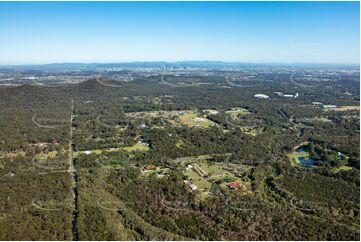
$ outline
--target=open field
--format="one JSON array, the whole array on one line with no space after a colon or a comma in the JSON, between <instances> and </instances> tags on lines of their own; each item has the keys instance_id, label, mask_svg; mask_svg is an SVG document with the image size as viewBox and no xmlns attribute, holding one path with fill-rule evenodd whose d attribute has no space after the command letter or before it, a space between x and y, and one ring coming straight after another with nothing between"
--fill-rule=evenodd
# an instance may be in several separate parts
<instances>
[{"instance_id":1,"label":"open field","mask_svg":"<svg viewBox=\"0 0 361 242\"><path fill-rule=\"evenodd\" d=\"M198 174L198 173L191 169L187 169L185 174L190 177L191 180L194 185L196 185L197 189L201 190L205 192L208 192L211 186L211 182L210 182L206 179L205 179Z\"/></svg>"},{"instance_id":2,"label":"open field","mask_svg":"<svg viewBox=\"0 0 361 242\"><path fill-rule=\"evenodd\" d=\"M257 136L258 134L258 132L252 128L250 127L242 127L240 128L243 133L250 136Z\"/></svg>"},{"instance_id":3,"label":"open field","mask_svg":"<svg viewBox=\"0 0 361 242\"><path fill-rule=\"evenodd\" d=\"M240 178L235 176L231 171L231 170L242 169L243 171L243 167L234 165L228 167L229 170L224 169L226 165L223 163L214 163L210 164L203 159L199 159L195 160L187 166L185 173L190 179L191 183L195 185L198 188L196 189L201 191L200 196L201 199L207 198L210 194L209 192L211 187L214 182L218 184L225 189L227 189L226 183L231 182L236 182L240 184L240 188L244 191L250 191L250 183L244 181Z\"/></svg>"},{"instance_id":4,"label":"open field","mask_svg":"<svg viewBox=\"0 0 361 242\"><path fill-rule=\"evenodd\" d=\"M107 152L118 151L124 150L129 152L136 151L146 152L147 151L150 149L148 145L137 142L135 145L128 147L111 148L105 149L97 149L85 151L79 151L75 152L75 155L88 153L91 154L91 153L100 154L103 152Z\"/></svg>"},{"instance_id":5,"label":"open field","mask_svg":"<svg viewBox=\"0 0 361 242\"><path fill-rule=\"evenodd\" d=\"M170 171L170 169L168 168L162 168L155 170L150 170L144 171L141 173L145 176L148 176L154 174L160 174L165 175L169 173Z\"/></svg>"},{"instance_id":6,"label":"open field","mask_svg":"<svg viewBox=\"0 0 361 242\"><path fill-rule=\"evenodd\" d=\"M174 110L172 111L152 111L134 112L129 112L124 114L127 116L133 118L153 118L158 117L169 118L178 116L183 114L186 112L192 112L189 110Z\"/></svg>"},{"instance_id":7,"label":"open field","mask_svg":"<svg viewBox=\"0 0 361 242\"><path fill-rule=\"evenodd\" d=\"M226 113L230 115L232 119L233 118L234 118L240 115L247 115L251 113L246 109L238 107L237 107L226 111Z\"/></svg>"},{"instance_id":8,"label":"open field","mask_svg":"<svg viewBox=\"0 0 361 242\"><path fill-rule=\"evenodd\" d=\"M58 152L56 151L51 151L47 153L41 153L35 156L36 159L44 160L50 158L55 158L57 156Z\"/></svg>"},{"instance_id":9,"label":"open field","mask_svg":"<svg viewBox=\"0 0 361 242\"><path fill-rule=\"evenodd\" d=\"M140 151L145 152L149 150L149 146L145 144L139 143L138 141L138 143L130 147L127 147L117 148L118 150L120 149L121 151L121 149L125 150L129 152L134 151ZM110 150L113 151L117 151L115 150Z\"/></svg>"},{"instance_id":10,"label":"open field","mask_svg":"<svg viewBox=\"0 0 361 242\"><path fill-rule=\"evenodd\" d=\"M185 125L189 127L200 127L207 128L216 124L202 115L202 114L192 110L175 110L173 111L156 111L136 112L126 113L127 117L138 119L145 121L146 119L155 118L162 118L169 121L175 126ZM159 126L154 126L154 128L162 128Z\"/></svg>"},{"instance_id":11,"label":"open field","mask_svg":"<svg viewBox=\"0 0 361 242\"><path fill-rule=\"evenodd\" d=\"M336 173L342 171L347 171L352 170L352 167L344 165L343 165L339 167L332 168L332 171Z\"/></svg>"},{"instance_id":12,"label":"open field","mask_svg":"<svg viewBox=\"0 0 361 242\"><path fill-rule=\"evenodd\" d=\"M212 121L207 119L207 118L199 116L198 115L197 113L191 112L192 113L188 113L180 115L176 120L178 124L185 125L191 127L200 127L207 128L211 126L213 126L216 124Z\"/></svg>"},{"instance_id":13,"label":"open field","mask_svg":"<svg viewBox=\"0 0 361 242\"><path fill-rule=\"evenodd\" d=\"M349 111L360 110L360 106L338 106L340 107L326 109L326 111Z\"/></svg>"}]
</instances>

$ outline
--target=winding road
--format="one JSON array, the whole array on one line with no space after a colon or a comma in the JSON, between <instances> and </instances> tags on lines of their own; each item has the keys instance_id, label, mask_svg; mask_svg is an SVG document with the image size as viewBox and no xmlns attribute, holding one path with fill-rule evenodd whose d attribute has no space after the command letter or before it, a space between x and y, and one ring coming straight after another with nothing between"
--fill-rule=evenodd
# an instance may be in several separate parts
<instances>
[{"instance_id":1,"label":"winding road","mask_svg":"<svg viewBox=\"0 0 361 242\"><path fill-rule=\"evenodd\" d=\"M119 88L124 86L122 85L112 84L104 83L103 80L102 82L98 76L96 79L98 83L104 86L110 87L114 87ZM128 80L127 81L131 80L131 78Z\"/></svg>"},{"instance_id":2,"label":"winding road","mask_svg":"<svg viewBox=\"0 0 361 242\"><path fill-rule=\"evenodd\" d=\"M32 164L36 167L47 170L50 170L54 172L67 172L70 170L61 169L63 168L59 167L54 168L56 167L42 166L40 165L35 162L35 159L32 159Z\"/></svg>"},{"instance_id":3,"label":"winding road","mask_svg":"<svg viewBox=\"0 0 361 242\"><path fill-rule=\"evenodd\" d=\"M241 87L252 87L256 86L255 84L251 85L241 85L233 83L230 79L229 81L229 75L231 74L227 74L225 77L225 79L228 85L229 84L230 86Z\"/></svg>"},{"instance_id":4,"label":"winding road","mask_svg":"<svg viewBox=\"0 0 361 242\"><path fill-rule=\"evenodd\" d=\"M35 203L35 199L33 199L32 202L32 206L33 206L38 209L40 210L47 211L59 211L63 209L61 208L46 208L42 207Z\"/></svg>"},{"instance_id":5,"label":"winding road","mask_svg":"<svg viewBox=\"0 0 361 242\"><path fill-rule=\"evenodd\" d=\"M293 74L291 74L290 78L290 82L291 82L296 85L303 87L311 87L313 86L298 83L296 81L295 82L293 78L295 74L294 72Z\"/></svg>"},{"instance_id":6,"label":"winding road","mask_svg":"<svg viewBox=\"0 0 361 242\"><path fill-rule=\"evenodd\" d=\"M109 125L104 123L100 121L100 115L98 115L96 119L96 122L102 126L106 127L107 128L116 128L116 125Z\"/></svg>"},{"instance_id":7,"label":"winding road","mask_svg":"<svg viewBox=\"0 0 361 242\"><path fill-rule=\"evenodd\" d=\"M294 208L298 210L303 211L310 212L319 210L321 208L314 207L316 208L306 208L300 207L294 204L294 199L293 197L290 201L290 205ZM308 202L311 203L313 204L311 205L317 205L316 203L312 202ZM323 203L319 203L317 204L322 204Z\"/></svg>"},{"instance_id":8,"label":"winding road","mask_svg":"<svg viewBox=\"0 0 361 242\"><path fill-rule=\"evenodd\" d=\"M188 202L184 202L182 203L178 201L166 201L163 197L160 203L161 205L162 206L169 210L181 212L186 213L198 213L198 212L193 210L189 208L174 208L167 205L167 203L173 203L173 204L185 206L188 205Z\"/></svg>"},{"instance_id":9,"label":"winding road","mask_svg":"<svg viewBox=\"0 0 361 242\"><path fill-rule=\"evenodd\" d=\"M172 87L177 87L180 85L170 83L164 80L164 78L165 74L164 73L161 77L161 82L159 83L163 84L168 85Z\"/></svg>"},{"instance_id":10,"label":"winding road","mask_svg":"<svg viewBox=\"0 0 361 242\"><path fill-rule=\"evenodd\" d=\"M37 122L36 120L37 114L36 114L32 116L32 122L37 126L43 128L49 128L53 129L54 128L63 127L67 125L67 124L50 125L43 125ZM59 121L63 122L67 122L68 121L58 120ZM53 119L49 119L47 120L51 120Z\"/></svg>"},{"instance_id":11,"label":"winding road","mask_svg":"<svg viewBox=\"0 0 361 242\"><path fill-rule=\"evenodd\" d=\"M39 82L34 79L32 79L32 81L36 86L47 87L56 87L60 85L50 85L44 84Z\"/></svg>"}]
</instances>

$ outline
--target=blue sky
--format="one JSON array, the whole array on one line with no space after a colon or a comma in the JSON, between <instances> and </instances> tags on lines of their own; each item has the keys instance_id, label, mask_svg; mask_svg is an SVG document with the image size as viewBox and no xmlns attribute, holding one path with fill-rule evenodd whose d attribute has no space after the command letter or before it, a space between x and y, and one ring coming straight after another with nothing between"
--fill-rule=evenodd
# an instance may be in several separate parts
<instances>
[{"instance_id":1,"label":"blue sky","mask_svg":"<svg viewBox=\"0 0 361 242\"><path fill-rule=\"evenodd\" d=\"M359 63L360 21L359 2L187 2L0 2L0 64L35 64L61 62L101 62L203 60L214 60L265 63Z\"/></svg>"}]
</instances>

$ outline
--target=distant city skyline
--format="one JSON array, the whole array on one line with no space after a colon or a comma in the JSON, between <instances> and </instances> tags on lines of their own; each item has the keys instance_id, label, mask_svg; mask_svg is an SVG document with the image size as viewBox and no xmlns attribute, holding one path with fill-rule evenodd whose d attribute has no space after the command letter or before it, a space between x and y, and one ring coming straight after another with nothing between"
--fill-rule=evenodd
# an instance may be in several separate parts
<instances>
[{"instance_id":1,"label":"distant city skyline","mask_svg":"<svg viewBox=\"0 0 361 242\"><path fill-rule=\"evenodd\" d=\"M114 63L140 61L216 61L254 63L312 63L359 64L360 54L360 2L0 2L0 65L12 65L62 63Z\"/></svg>"}]
</instances>

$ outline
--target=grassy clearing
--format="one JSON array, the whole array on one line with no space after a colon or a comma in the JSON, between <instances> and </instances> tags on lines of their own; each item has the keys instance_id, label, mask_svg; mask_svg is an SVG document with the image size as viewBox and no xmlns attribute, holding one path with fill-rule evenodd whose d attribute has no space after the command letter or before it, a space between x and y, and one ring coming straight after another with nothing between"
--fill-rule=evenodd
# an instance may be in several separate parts
<instances>
[{"instance_id":1,"label":"grassy clearing","mask_svg":"<svg viewBox=\"0 0 361 242\"><path fill-rule=\"evenodd\" d=\"M177 144L175 144L177 148L180 148L184 146L185 145L182 139L180 139L175 143Z\"/></svg>"},{"instance_id":2,"label":"grassy clearing","mask_svg":"<svg viewBox=\"0 0 361 242\"><path fill-rule=\"evenodd\" d=\"M108 149L97 149L86 151L79 151L75 152L75 154L76 156L80 154L84 154L87 152L91 152L93 155L93 153L97 154L101 154L103 152L111 152L124 150L128 152L137 151L146 152L150 149L148 145L140 143L138 143L134 145L129 147L110 148Z\"/></svg>"},{"instance_id":3,"label":"grassy clearing","mask_svg":"<svg viewBox=\"0 0 361 242\"><path fill-rule=\"evenodd\" d=\"M252 137L257 136L258 133L255 131L244 131L245 134L250 136L254 136Z\"/></svg>"},{"instance_id":4,"label":"grassy clearing","mask_svg":"<svg viewBox=\"0 0 361 242\"><path fill-rule=\"evenodd\" d=\"M195 181L196 180L200 179L201 178L198 174L198 173L195 172L191 169L187 169L186 171L186 175L189 176L190 179Z\"/></svg>"},{"instance_id":5,"label":"grassy clearing","mask_svg":"<svg viewBox=\"0 0 361 242\"><path fill-rule=\"evenodd\" d=\"M196 180L198 181L194 181L194 183L197 187L199 189L205 192L208 192L210 190L211 186L211 182L209 182L208 180L200 179Z\"/></svg>"},{"instance_id":6,"label":"grassy clearing","mask_svg":"<svg viewBox=\"0 0 361 242\"><path fill-rule=\"evenodd\" d=\"M360 106L342 106L338 107L329 109L326 109L326 111L347 111L360 110Z\"/></svg>"},{"instance_id":7,"label":"grassy clearing","mask_svg":"<svg viewBox=\"0 0 361 242\"><path fill-rule=\"evenodd\" d=\"M138 143L130 147L126 147L118 148L116 149L121 149L125 150L129 152L137 150L139 151L143 151L145 152L149 150L150 149L148 145L140 143Z\"/></svg>"},{"instance_id":8,"label":"grassy clearing","mask_svg":"<svg viewBox=\"0 0 361 242\"><path fill-rule=\"evenodd\" d=\"M233 123L232 127L233 126L240 127L238 128L242 131L241 132L249 136L256 136L263 131L261 129L254 126L247 126L239 124L235 124L240 117L238 116L241 116L237 113L230 113L230 118L229 122ZM246 112L250 113L249 111ZM242 117L241 119L243 119Z\"/></svg>"},{"instance_id":9,"label":"grassy clearing","mask_svg":"<svg viewBox=\"0 0 361 242\"><path fill-rule=\"evenodd\" d=\"M13 151L15 152L0 152L0 158L4 157L8 157L10 158L18 156L25 156L26 154L26 152L22 151L15 151L17 152Z\"/></svg>"},{"instance_id":10,"label":"grassy clearing","mask_svg":"<svg viewBox=\"0 0 361 242\"><path fill-rule=\"evenodd\" d=\"M240 115L246 115L251 113L246 109L238 107L237 108L233 108L230 110L226 111L227 114L230 114L230 117L233 118L234 118Z\"/></svg>"},{"instance_id":11,"label":"grassy clearing","mask_svg":"<svg viewBox=\"0 0 361 242\"><path fill-rule=\"evenodd\" d=\"M187 169L186 171L186 175L189 176L192 181L193 184L197 186L197 189L203 190L207 192L208 192L211 186L211 182L210 182L202 177L197 173L191 169Z\"/></svg>"},{"instance_id":12,"label":"grassy clearing","mask_svg":"<svg viewBox=\"0 0 361 242\"><path fill-rule=\"evenodd\" d=\"M336 173L341 171L345 171L352 170L352 167L344 165L343 166L332 168L332 172Z\"/></svg>"},{"instance_id":13,"label":"grassy clearing","mask_svg":"<svg viewBox=\"0 0 361 242\"><path fill-rule=\"evenodd\" d=\"M170 118L173 116L177 116L185 112L192 112L189 110L181 110L179 111L176 110L172 111L152 111L136 112L132 112L126 113L126 116L133 118L152 118L159 117L166 118Z\"/></svg>"},{"instance_id":14,"label":"grassy clearing","mask_svg":"<svg viewBox=\"0 0 361 242\"><path fill-rule=\"evenodd\" d=\"M188 113L181 115L178 117L179 121L180 124L185 125L191 127L202 127L207 128L211 126L214 126L215 124L214 122L204 117L198 117L196 113Z\"/></svg>"},{"instance_id":15,"label":"grassy clearing","mask_svg":"<svg viewBox=\"0 0 361 242\"><path fill-rule=\"evenodd\" d=\"M172 125L176 126L185 125L191 127L202 127L206 128L217 124L214 122L200 115L198 112L190 110L175 110L173 111L158 111L142 112L138 112L126 113L127 116L133 118L140 119L155 118L159 118L159 117L169 121ZM157 128L161 128L159 125L158 127L154 126Z\"/></svg>"},{"instance_id":16,"label":"grassy clearing","mask_svg":"<svg viewBox=\"0 0 361 242\"><path fill-rule=\"evenodd\" d=\"M35 156L36 159L41 160L45 160L51 158L55 158L58 154L58 152L56 151L51 151L47 153L41 153Z\"/></svg>"},{"instance_id":17,"label":"grassy clearing","mask_svg":"<svg viewBox=\"0 0 361 242\"><path fill-rule=\"evenodd\" d=\"M312 119L313 121L320 122L329 122L327 123L331 122L332 122L332 121L325 117L316 117Z\"/></svg>"},{"instance_id":18,"label":"grassy clearing","mask_svg":"<svg viewBox=\"0 0 361 242\"><path fill-rule=\"evenodd\" d=\"M341 165L337 167L334 167L330 170L335 173L342 171L345 171L352 170L352 167L348 166L347 165L348 161L348 157L347 159L343 159L343 160L338 157L338 155L329 155L329 159L331 158L333 160L338 161Z\"/></svg>"},{"instance_id":19,"label":"grassy clearing","mask_svg":"<svg viewBox=\"0 0 361 242\"><path fill-rule=\"evenodd\" d=\"M242 127L240 128L243 133L250 136L254 136L253 137L257 135L259 133L251 128L246 127Z\"/></svg>"},{"instance_id":20,"label":"grassy clearing","mask_svg":"<svg viewBox=\"0 0 361 242\"><path fill-rule=\"evenodd\" d=\"M170 172L170 168L161 168L163 169L155 170L151 170L144 172L142 172L142 175L145 176L149 176L153 174L164 174L164 175Z\"/></svg>"},{"instance_id":21,"label":"grassy clearing","mask_svg":"<svg viewBox=\"0 0 361 242\"><path fill-rule=\"evenodd\" d=\"M193 167L197 165L207 174L207 178L202 176L193 168L188 168L185 173L190 179L193 184L196 185L198 190L201 191L199 198L203 199L207 197L211 194L210 191L213 182L220 184L224 188L226 188L226 183L231 182L237 182L241 184L240 189L245 192L251 191L250 182L245 182L240 178L237 177L233 174L225 169L223 163L210 164L204 161L200 160L193 163Z\"/></svg>"},{"instance_id":22,"label":"grassy clearing","mask_svg":"<svg viewBox=\"0 0 361 242\"><path fill-rule=\"evenodd\" d=\"M209 177L209 178L213 179L214 178L232 176L232 174L227 171L224 170L221 164L213 164L211 165L205 162L200 162L202 163L198 163L198 164L202 169L208 173Z\"/></svg>"}]
</instances>

